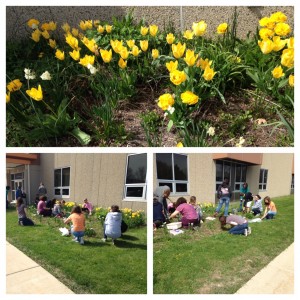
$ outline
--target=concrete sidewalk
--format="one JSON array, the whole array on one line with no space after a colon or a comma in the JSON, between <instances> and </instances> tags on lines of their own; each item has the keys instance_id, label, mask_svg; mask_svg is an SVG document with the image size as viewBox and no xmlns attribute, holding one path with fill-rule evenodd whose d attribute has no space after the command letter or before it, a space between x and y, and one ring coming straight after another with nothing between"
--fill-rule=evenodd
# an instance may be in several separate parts
<instances>
[{"instance_id":1,"label":"concrete sidewalk","mask_svg":"<svg viewBox=\"0 0 300 300\"><path fill-rule=\"evenodd\" d=\"M293 243L251 279L240 289L237 292L237 294L294 294L294 243Z\"/></svg>"},{"instance_id":2,"label":"concrete sidewalk","mask_svg":"<svg viewBox=\"0 0 300 300\"><path fill-rule=\"evenodd\" d=\"M24 254L10 243L6 242L6 293L9 294L75 294L58 280L52 275L31 259Z\"/></svg>"}]
</instances>

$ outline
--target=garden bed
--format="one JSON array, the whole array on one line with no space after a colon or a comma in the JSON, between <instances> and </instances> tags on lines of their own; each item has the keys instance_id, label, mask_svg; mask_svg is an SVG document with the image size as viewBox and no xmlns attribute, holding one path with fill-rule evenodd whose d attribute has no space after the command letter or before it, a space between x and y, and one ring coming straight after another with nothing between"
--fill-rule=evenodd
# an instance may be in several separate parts
<instances>
[{"instance_id":1,"label":"garden bed","mask_svg":"<svg viewBox=\"0 0 300 300\"><path fill-rule=\"evenodd\" d=\"M32 19L28 21L30 39L7 43L7 146L94 146L107 147L116 146L148 147L182 146L186 147L229 146L291 146L294 142L294 46L293 29L288 25L286 16L282 12L277 12L260 20L257 33L244 40L237 39L238 14L234 12L232 24L222 23L217 27L215 38L205 38L207 24L204 20L191 24L192 29L179 34L170 24L163 29L141 20L137 25L130 14L121 19L114 19L111 24L93 20L81 21L78 28L72 28L65 23L60 31L55 21L40 24L38 20ZM64 32L65 40L59 39Z\"/></svg>"}]
</instances>

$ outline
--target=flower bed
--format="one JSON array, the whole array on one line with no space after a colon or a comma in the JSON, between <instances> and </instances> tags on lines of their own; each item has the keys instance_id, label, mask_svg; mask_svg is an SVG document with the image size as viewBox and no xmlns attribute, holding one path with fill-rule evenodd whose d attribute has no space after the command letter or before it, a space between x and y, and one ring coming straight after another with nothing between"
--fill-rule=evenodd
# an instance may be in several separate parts
<instances>
[{"instance_id":1,"label":"flower bed","mask_svg":"<svg viewBox=\"0 0 300 300\"><path fill-rule=\"evenodd\" d=\"M294 39L285 14L277 12L260 20L257 34L243 41L236 38L236 28L238 24L238 15L234 14L232 24L222 23L217 27L215 39L206 39L205 35L208 24L203 20L192 24L191 29L179 34L172 27L164 29L158 28L154 23L147 26L144 21L134 24L130 14L120 20L115 19L111 25L95 20L80 21L79 28L72 28L66 23L61 26L64 36L63 40L58 40L59 30L57 23L52 22L40 24L38 20L32 19L26 24L30 30L29 40L7 44L7 114L8 140L11 145L24 146L32 145L37 146L86 145L108 146L113 145L128 145L131 137L117 115L124 102L134 104L140 100L142 90L148 89L153 95L148 94L144 100L145 105L139 116L148 146L164 146L164 132L172 132L180 146L204 146L227 145L238 146L251 145L251 141L245 141L244 136L250 128L245 125L251 121L253 127L267 124L273 127L284 125L290 137L288 143L293 144L294 60ZM237 94L239 90L257 99L249 111L236 117L231 112L224 116L218 112L218 120L225 119L228 124L229 136L224 136L221 128L204 115L203 108L210 104L223 108L230 106L231 96ZM123 112L126 120L126 108ZM153 104L158 108L153 110Z\"/></svg>"}]
</instances>

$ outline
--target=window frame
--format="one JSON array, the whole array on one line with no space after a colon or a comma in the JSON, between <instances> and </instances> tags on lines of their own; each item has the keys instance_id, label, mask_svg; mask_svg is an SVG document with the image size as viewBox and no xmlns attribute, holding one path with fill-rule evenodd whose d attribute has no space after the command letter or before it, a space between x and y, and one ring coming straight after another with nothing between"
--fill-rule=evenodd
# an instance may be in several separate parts
<instances>
[{"instance_id":1,"label":"window frame","mask_svg":"<svg viewBox=\"0 0 300 300\"><path fill-rule=\"evenodd\" d=\"M167 154L171 155L172 173L172 175L173 179L160 179L158 178L157 165L157 159L156 162L156 177L158 185L158 186L162 186L166 184L169 186L171 185L172 186L170 195L173 196L184 195L188 195L189 193L189 159L188 154L176 153L156 153L156 155L159 154ZM175 177L174 158L175 155L180 155L186 157L186 158L187 180L178 180L174 179ZM186 184L186 192L177 192L176 187L177 184Z\"/></svg>"},{"instance_id":2,"label":"window frame","mask_svg":"<svg viewBox=\"0 0 300 300\"><path fill-rule=\"evenodd\" d=\"M147 153L133 153L127 155L126 160L125 176L124 183L123 201L133 201L146 202L147 196L147 181L148 171L147 173L148 168ZM128 167L129 157L130 157L138 155L143 155L146 154L146 171L145 182L143 183L129 183L131 184L126 183ZM136 187L140 188L141 187L143 189L142 196L140 197L127 196L127 189L131 187Z\"/></svg>"},{"instance_id":3,"label":"window frame","mask_svg":"<svg viewBox=\"0 0 300 300\"><path fill-rule=\"evenodd\" d=\"M54 182L53 193L55 197L59 197L63 199L64 198L70 198L70 190L71 168L70 166L66 166L66 167L55 168L54 171L53 176L54 174ZM67 186L62 185L63 179L63 169L70 169L69 174L69 185ZM55 183L55 171L57 170L61 170L60 179L60 186L56 186ZM63 194L63 190L68 190L68 194ZM60 194L56 194L56 190L60 189Z\"/></svg>"},{"instance_id":4,"label":"window frame","mask_svg":"<svg viewBox=\"0 0 300 300\"><path fill-rule=\"evenodd\" d=\"M268 173L269 175L268 170L268 169L261 168L260 170L259 179L259 183L258 187L259 191L267 191ZM265 173L267 173L266 179L265 181ZM261 178L262 177L262 181L261 183ZM262 172L262 176L261 176L261 172Z\"/></svg>"}]
</instances>

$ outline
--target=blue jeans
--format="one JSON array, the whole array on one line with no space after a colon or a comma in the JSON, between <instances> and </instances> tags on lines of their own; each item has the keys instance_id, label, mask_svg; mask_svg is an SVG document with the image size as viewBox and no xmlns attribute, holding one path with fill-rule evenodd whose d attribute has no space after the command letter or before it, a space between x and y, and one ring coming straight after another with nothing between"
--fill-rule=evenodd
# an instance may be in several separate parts
<instances>
[{"instance_id":1,"label":"blue jeans","mask_svg":"<svg viewBox=\"0 0 300 300\"><path fill-rule=\"evenodd\" d=\"M276 213L276 212L269 211L266 217L266 219L273 219L275 217Z\"/></svg>"},{"instance_id":2,"label":"blue jeans","mask_svg":"<svg viewBox=\"0 0 300 300\"><path fill-rule=\"evenodd\" d=\"M75 237L76 237L79 242L80 240L80 238L84 236L84 231L74 231L72 227L71 232L74 236Z\"/></svg>"},{"instance_id":3,"label":"blue jeans","mask_svg":"<svg viewBox=\"0 0 300 300\"><path fill-rule=\"evenodd\" d=\"M218 214L221 209L224 203L225 203L225 207L224 216L228 216L229 205L230 199L229 197L222 197L219 199L219 203L218 206L216 210L216 211Z\"/></svg>"},{"instance_id":4,"label":"blue jeans","mask_svg":"<svg viewBox=\"0 0 300 300\"><path fill-rule=\"evenodd\" d=\"M229 232L231 234L244 234L244 230L247 229L248 229L248 223L243 223L245 224L237 225L235 226L230 229Z\"/></svg>"}]
</instances>

